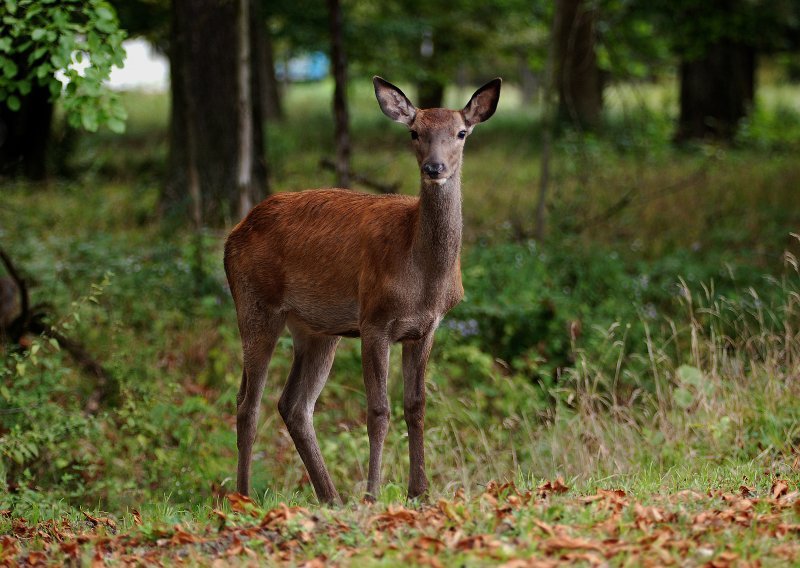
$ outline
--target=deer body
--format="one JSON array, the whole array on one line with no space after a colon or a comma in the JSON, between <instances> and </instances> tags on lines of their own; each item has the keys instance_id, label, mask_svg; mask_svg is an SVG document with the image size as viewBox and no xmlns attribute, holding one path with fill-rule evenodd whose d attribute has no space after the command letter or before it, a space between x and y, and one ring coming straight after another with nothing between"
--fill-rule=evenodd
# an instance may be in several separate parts
<instances>
[{"instance_id":1,"label":"deer body","mask_svg":"<svg viewBox=\"0 0 800 568\"><path fill-rule=\"evenodd\" d=\"M463 298L459 260L462 227L460 178L464 133L493 114L499 94L499 79L479 90L463 111L415 109L399 89L376 77L376 94L384 113L412 129L422 178L419 198L399 196L377 196L336 189L277 194L257 205L229 236L225 248L225 267L236 308L244 355L244 370L237 400L238 490L247 495L252 447L268 363L280 332L287 326L293 336L294 356L292 368L278 406L321 502L340 501L320 452L312 422L314 405L326 381L340 336L361 337L370 453L367 496L374 499L379 488L381 455L389 417L387 382L389 345L403 342L404 413L409 432L411 467L408 493L413 498L426 492L423 443L424 399L424 373L435 330L444 314Z\"/></svg>"}]
</instances>

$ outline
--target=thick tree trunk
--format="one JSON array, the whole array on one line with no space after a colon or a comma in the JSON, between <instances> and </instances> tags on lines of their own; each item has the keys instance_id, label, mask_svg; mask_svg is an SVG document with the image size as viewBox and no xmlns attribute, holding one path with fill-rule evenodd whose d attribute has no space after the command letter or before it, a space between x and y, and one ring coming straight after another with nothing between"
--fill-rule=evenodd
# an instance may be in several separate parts
<instances>
[{"instance_id":1,"label":"thick tree trunk","mask_svg":"<svg viewBox=\"0 0 800 568\"><path fill-rule=\"evenodd\" d=\"M49 88L34 84L30 92L25 97L20 97L21 107L16 111L11 111L6 105L5 101L0 102L0 176L15 176L20 175L33 180L43 180L47 174L47 158L53 113L53 105L50 99Z\"/></svg>"},{"instance_id":2,"label":"thick tree trunk","mask_svg":"<svg viewBox=\"0 0 800 568\"><path fill-rule=\"evenodd\" d=\"M347 65L343 37L343 15L339 0L328 0L330 40L331 44L331 55L335 84L333 102L333 107L335 123L336 168L337 186L345 188L350 187L350 159L351 149L349 129L349 121L347 101Z\"/></svg>"},{"instance_id":3,"label":"thick tree trunk","mask_svg":"<svg viewBox=\"0 0 800 568\"><path fill-rule=\"evenodd\" d=\"M248 55L248 74L243 83L250 87L243 94L241 84L240 1L226 0L172 0L172 39L170 43L172 111L170 130L169 174L163 197L164 210L179 217L191 216L199 224L221 224L238 218L242 207L242 179L249 178L251 204L257 202L266 191L266 165L263 148L259 80L260 73ZM254 37L262 22L253 22L252 0L241 0L249 2L247 20L251 22L248 50L254 50ZM246 147L247 157L242 154L243 143Z\"/></svg>"},{"instance_id":4,"label":"thick tree trunk","mask_svg":"<svg viewBox=\"0 0 800 568\"><path fill-rule=\"evenodd\" d=\"M697 59L681 61L680 70L680 114L678 127L675 138L678 142L694 139L712 138L730 140L734 138L740 120L745 116L753 102L755 87L756 53L754 48L725 40L708 47L704 56Z\"/></svg>"},{"instance_id":5,"label":"thick tree trunk","mask_svg":"<svg viewBox=\"0 0 800 568\"><path fill-rule=\"evenodd\" d=\"M555 77L559 100L559 120L570 122L579 129L595 129L600 123L602 104L602 84L595 49L595 28L596 12L587 0L559 0L556 4L556 10L554 23Z\"/></svg>"}]
</instances>

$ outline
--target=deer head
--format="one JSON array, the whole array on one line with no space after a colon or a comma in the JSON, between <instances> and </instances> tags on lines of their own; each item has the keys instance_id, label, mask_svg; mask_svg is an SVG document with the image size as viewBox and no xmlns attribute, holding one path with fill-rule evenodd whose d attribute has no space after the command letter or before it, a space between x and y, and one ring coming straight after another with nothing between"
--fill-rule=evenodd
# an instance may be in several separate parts
<instances>
[{"instance_id":1,"label":"deer head","mask_svg":"<svg viewBox=\"0 0 800 568\"><path fill-rule=\"evenodd\" d=\"M390 118L405 125L409 128L423 184L442 185L454 175L460 172L464 143L476 124L488 120L495 112L500 95L501 79L497 78L489 82L475 92L465 107L458 111L438 108L432 109L417 109L399 88L375 75L373 81L376 97L383 112Z\"/></svg>"}]
</instances>

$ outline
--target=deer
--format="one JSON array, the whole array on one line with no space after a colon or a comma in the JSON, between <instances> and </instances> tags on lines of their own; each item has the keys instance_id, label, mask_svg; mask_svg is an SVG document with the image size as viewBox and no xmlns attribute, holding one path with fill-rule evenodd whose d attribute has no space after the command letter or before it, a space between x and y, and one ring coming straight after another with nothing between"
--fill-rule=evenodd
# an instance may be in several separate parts
<instances>
[{"instance_id":1,"label":"deer","mask_svg":"<svg viewBox=\"0 0 800 568\"><path fill-rule=\"evenodd\" d=\"M403 406L408 435L410 463L408 499L424 497L428 490L424 453L425 373L436 330L443 316L463 298L460 263L462 235L461 175L464 144L474 127L496 113L502 79L496 78L479 88L462 110L417 109L400 89L376 75L372 84L382 113L409 129L420 173L420 196L374 195L339 188L276 193L255 206L227 237L224 249L224 267L236 310L243 355L243 371L237 398L237 492L249 495L252 451L269 362L280 335L287 327L292 337L294 359L277 407L298 452L320 504L342 504L322 456L313 423L314 407L328 378L340 337L361 337L362 372L366 395L369 460L365 502L374 502L379 494L383 446L391 416L387 390L390 344L402 343Z\"/></svg>"}]
</instances>

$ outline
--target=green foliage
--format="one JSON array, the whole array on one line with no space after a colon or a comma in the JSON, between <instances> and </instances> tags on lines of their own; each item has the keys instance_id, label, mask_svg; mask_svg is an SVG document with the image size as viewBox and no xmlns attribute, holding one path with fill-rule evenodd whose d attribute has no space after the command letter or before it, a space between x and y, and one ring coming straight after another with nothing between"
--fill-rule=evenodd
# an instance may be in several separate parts
<instances>
[{"instance_id":1,"label":"green foliage","mask_svg":"<svg viewBox=\"0 0 800 568\"><path fill-rule=\"evenodd\" d=\"M13 111L20 110L21 98L29 94L35 84L48 88L52 99L61 98L63 108L70 125L94 132L103 124L116 133L124 131L126 114L118 96L107 89L102 83L108 78L113 66L122 66L125 54L121 44L126 34L121 30L114 9L104 0L68 0L64 1L4 0L4 9L0 24L0 99ZM75 65L86 65L82 72ZM59 72L66 83L64 87Z\"/></svg>"},{"instance_id":2,"label":"green foliage","mask_svg":"<svg viewBox=\"0 0 800 568\"><path fill-rule=\"evenodd\" d=\"M633 107L614 89L605 134L585 137L569 132L553 147L549 237L538 243L525 237L538 171L537 114L507 105L470 141L465 159L464 191L465 243L462 260L466 299L442 322L429 366L425 445L434 500L462 486L473 494L490 479L524 479L529 485L560 474L588 483L609 476L627 487L687 486L707 471L788 470L799 411L786 402L799 394L788 362L800 360L785 339L796 329L798 284L792 269L783 274L780 251L798 252L788 233L797 226L795 140L730 149L706 145L678 151L665 141L670 112L671 84L637 88ZM29 353L6 353L0 365L0 447L6 487L0 506L26 518L49 518L97 506L131 522L125 511L137 507L153 540L165 528L220 507L214 497L232 488L236 460L235 399L242 367L237 327L221 264L222 233L173 232L156 218L158 156L153 149L166 122L166 104L151 95L128 94L134 122L124 139L105 132L84 136L74 166L82 178L40 189L22 184L4 184L0 237L31 281L33 302L48 300L59 322L66 312L73 334L120 380L120 406L89 416L82 407L93 386L63 351L38 338ZM344 339L314 417L324 456L343 495L356 501L362 495L368 448L359 342ZM269 145L276 188L297 190L329 183L316 167L329 137L329 83L296 86L288 91L286 124L272 126ZM275 407L291 361L291 339L283 336L275 351L265 392L253 469L255 491L267 502L314 503L313 493ZM402 180L404 192L415 192L418 176L406 137L384 122L367 82L353 89L356 166L381 180ZM408 467L399 350L394 350L390 367L391 424L385 449L383 502L401 500ZM779 134L776 112L790 112L791 92L764 85L765 109L753 122L768 140ZM94 301L72 303L109 271L114 274ZM639 191L629 205L591 225L632 187ZM520 215L520 233L507 222L511 211Z\"/></svg>"}]
</instances>

